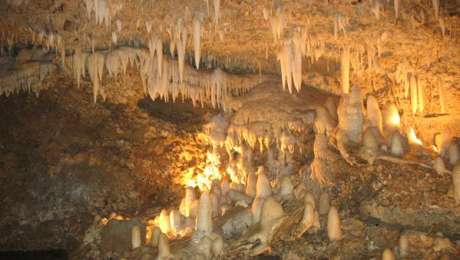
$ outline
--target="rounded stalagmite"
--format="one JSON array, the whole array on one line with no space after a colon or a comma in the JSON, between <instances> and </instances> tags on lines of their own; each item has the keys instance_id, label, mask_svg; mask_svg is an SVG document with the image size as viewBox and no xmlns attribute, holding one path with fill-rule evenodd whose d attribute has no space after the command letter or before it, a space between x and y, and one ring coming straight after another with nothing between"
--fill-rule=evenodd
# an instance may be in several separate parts
<instances>
[{"instance_id":1,"label":"rounded stalagmite","mask_svg":"<svg viewBox=\"0 0 460 260\"><path fill-rule=\"evenodd\" d=\"M331 206L329 210L328 217L327 227L328 237L330 241L337 241L342 239L341 223L337 209L333 206Z\"/></svg>"},{"instance_id":2,"label":"rounded stalagmite","mask_svg":"<svg viewBox=\"0 0 460 260\"><path fill-rule=\"evenodd\" d=\"M454 197L457 202L460 203L460 163L457 163L452 172L453 185Z\"/></svg>"},{"instance_id":3,"label":"rounded stalagmite","mask_svg":"<svg viewBox=\"0 0 460 260\"><path fill-rule=\"evenodd\" d=\"M131 234L132 235L131 240L133 250L134 249L140 247L142 243L141 234L141 230L139 226L137 225L136 225L132 227Z\"/></svg>"},{"instance_id":4,"label":"rounded stalagmite","mask_svg":"<svg viewBox=\"0 0 460 260\"><path fill-rule=\"evenodd\" d=\"M395 256L392 250L390 249L385 249L382 255L382 260L395 260Z\"/></svg>"}]
</instances>

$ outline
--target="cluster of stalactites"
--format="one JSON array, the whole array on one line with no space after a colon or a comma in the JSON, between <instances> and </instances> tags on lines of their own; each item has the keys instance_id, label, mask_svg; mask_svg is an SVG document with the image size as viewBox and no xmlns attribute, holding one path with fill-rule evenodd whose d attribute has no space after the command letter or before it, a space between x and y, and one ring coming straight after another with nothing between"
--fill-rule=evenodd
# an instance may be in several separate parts
<instances>
[{"instance_id":1,"label":"cluster of stalactites","mask_svg":"<svg viewBox=\"0 0 460 260\"><path fill-rule=\"evenodd\" d=\"M20 65L20 67L14 70L13 73L9 73L4 75L0 78L0 96L4 95L8 97L9 95L21 92L21 91L28 92L33 92L38 96L41 89L45 88L43 81L45 77L55 72L56 66L49 62L41 62L35 61L33 62L29 62L25 64Z\"/></svg>"},{"instance_id":2,"label":"cluster of stalactites","mask_svg":"<svg viewBox=\"0 0 460 260\"><path fill-rule=\"evenodd\" d=\"M54 50L57 54L59 53L61 60L63 68L64 67L66 54L65 45L64 41L61 35L58 34L54 32L49 32L41 31L37 33L37 32L31 30L31 43L35 45L41 45L45 51L49 51Z\"/></svg>"},{"instance_id":3,"label":"cluster of stalactites","mask_svg":"<svg viewBox=\"0 0 460 260\"><path fill-rule=\"evenodd\" d=\"M413 115L418 114L423 114L425 110L425 81L418 75L407 65L407 64L403 63L398 65L395 74L396 83L402 85L403 93L404 98L410 100L411 107L411 111ZM439 88L439 94L441 106L441 113L444 108L442 88Z\"/></svg>"},{"instance_id":4,"label":"cluster of stalactites","mask_svg":"<svg viewBox=\"0 0 460 260\"><path fill-rule=\"evenodd\" d=\"M90 17L93 13L95 17L96 24L104 24L108 28L111 24L111 19L116 13L122 9L123 5L113 0L84 0L85 3L88 17Z\"/></svg>"},{"instance_id":5,"label":"cluster of stalactites","mask_svg":"<svg viewBox=\"0 0 460 260\"><path fill-rule=\"evenodd\" d=\"M22 5L26 5L31 1L29 0L6 0L6 4L7 4L14 7L18 7Z\"/></svg>"},{"instance_id":6,"label":"cluster of stalactites","mask_svg":"<svg viewBox=\"0 0 460 260\"><path fill-rule=\"evenodd\" d=\"M126 74L127 68L130 66L139 70L142 83L145 93L149 95L152 99L162 99L166 101L172 100L174 103L179 96L183 99L191 99L193 105L201 105L210 104L215 108L224 106L225 97L235 90L240 93L247 91L250 86L244 86L227 74L219 69L209 72L197 71L191 67L163 55L161 39L153 37L150 41L148 50L128 47L122 47L109 52L97 51L93 53L86 53L77 48L73 57L73 74L79 87L82 78L88 73L93 85L93 89L94 101L96 102L99 95L105 96L104 86L102 85L104 73L107 72L109 77L115 77Z\"/></svg>"},{"instance_id":7,"label":"cluster of stalactites","mask_svg":"<svg viewBox=\"0 0 460 260\"><path fill-rule=\"evenodd\" d=\"M302 60L306 53L306 35L305 31L297 30L292 38L286 39L282 42L280 50L278 54L278 59L280 63L282 77L282 81L283 89L287 89L291 94L294 86L297 91L300 91L302 84Z\"/></svg>"}]
</instances>

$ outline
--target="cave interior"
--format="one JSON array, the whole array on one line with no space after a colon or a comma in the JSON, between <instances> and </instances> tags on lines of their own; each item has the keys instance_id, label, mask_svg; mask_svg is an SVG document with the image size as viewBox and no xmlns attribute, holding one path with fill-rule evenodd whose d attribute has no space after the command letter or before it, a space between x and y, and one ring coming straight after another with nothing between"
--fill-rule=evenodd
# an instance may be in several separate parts
<instances>
[{"instance_id":1,"label":"cave interior","mask_svg":"<svg viewBox=\"0 0 460 260\"><path fill-rule=\"evenodd\" d=\"M45 0L0 0L0 202L0 259L122 259L133 260L284 259L288 260L315 259L353 260L358 259L460 259L460 2L456 0Z\"/></svg>"}]
</instances>

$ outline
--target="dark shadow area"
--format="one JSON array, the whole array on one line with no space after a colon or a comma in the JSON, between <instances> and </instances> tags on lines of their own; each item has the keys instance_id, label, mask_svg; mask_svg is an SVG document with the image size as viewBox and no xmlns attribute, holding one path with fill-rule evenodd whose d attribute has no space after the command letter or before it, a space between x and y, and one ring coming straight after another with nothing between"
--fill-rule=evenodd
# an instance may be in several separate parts
<instances>
[{"instance_id":1,"label":"dark shadow area","mask_svg":"<svg viewBox=\"0 0 460 260\"><path fill-rule=\"evenodd\" d=\"M63 260L68 259L68 255L66 251L64 250L44 250L42 251L12 251L0 252L0 259L5 260L39 260L37 259L44 260Z\"/></svg>"},{"instance_id":2,"label":"dark shadow area","mask_svg":"<svg viewBox=\"0 0 460 260\"><path fill-rule=\"evenodd\" d=\"M152 101L148 96L138 101L138 107L142 110L146 112L151 116L172 123L176 125L182 129L190 129L198 126L206 122L209 115L209 113L216 112L218 111L209 108L195 107L189 102L182 102L182 100L176 100L176 102Z\"/></svg>"}]
</instances>

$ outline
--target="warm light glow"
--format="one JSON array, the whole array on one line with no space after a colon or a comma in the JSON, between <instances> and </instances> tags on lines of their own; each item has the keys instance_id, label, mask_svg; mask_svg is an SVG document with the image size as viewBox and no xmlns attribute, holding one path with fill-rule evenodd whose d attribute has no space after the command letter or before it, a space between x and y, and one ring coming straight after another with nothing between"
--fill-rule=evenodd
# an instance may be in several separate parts
<instances>
[{"instance_id":1,"label":"warm light glow","mask_svg":"<svg viewBox=\"0 0 460 260\"><path fill-rule=\"evenodd\" d=\"M417 137L414 129L413 128L409 128L407 134L408 139L410 144L423 145L422 141L418 138Z\"/></svg>"},{"instance_id":2,"label":"warm light glow","mask_svg":"<svg viewBox=\"0 0 460 260\"><path fill-rule=\"evenodd\" d=\"M431 146L434 152L439 153L439 149L434 145Z\"/></svg>"},{"instance_id":3,"label":"warm light glow","mask_svg":"<svg viewBox=\"0 0 460 260\"><path fill-rule=\"evenodd\" d=\"M211 185L214 180L221 180L222 176L219 170L220 163L220 159L218 155L213 153L208 152L206 157L206 161L204 169L195 168L195 167L188 169L186 173L182 177L181 183L187 187L194 187L192 188L198 187L202 192L205 188L211 190Z\"/></svg>"},{"instance_id":4,"label":"warm light glow","mask_svg":"<svg viewBox=\"0 0 460 260\"><path fill-rule=\"evenodd\" d=\"M171 228L170 225L170 219L167 210L163 209L160 214L157 220L158 224L157 226L159 227L162 232L162 233L167 234L169 233Z\"/></svg>"},{"instance_id":5,"label":"warm light glow","mask_svg":"<svg viewBox=\"0 0 460 260\"><path fill-rule=\"evenodd\" d=\"M396 110L398 109L393 109L389 112L391 113L389 118L389 122L392 126L397 127L399 128L400 126L400 116L398 111Z\"/></svg>"},{"instance_id":6,"label":"warm light glow","mask_svg":"<svg viewBox=\"0 0 460 260\"><path fill-rule=\"evenodd\" d=\"M240 184L241 182L241 181L239 177L235 171L236 170L232 167L228 167L226 170L227 177L228 175L232 183Z\"/></svg>"}]
</instances>

